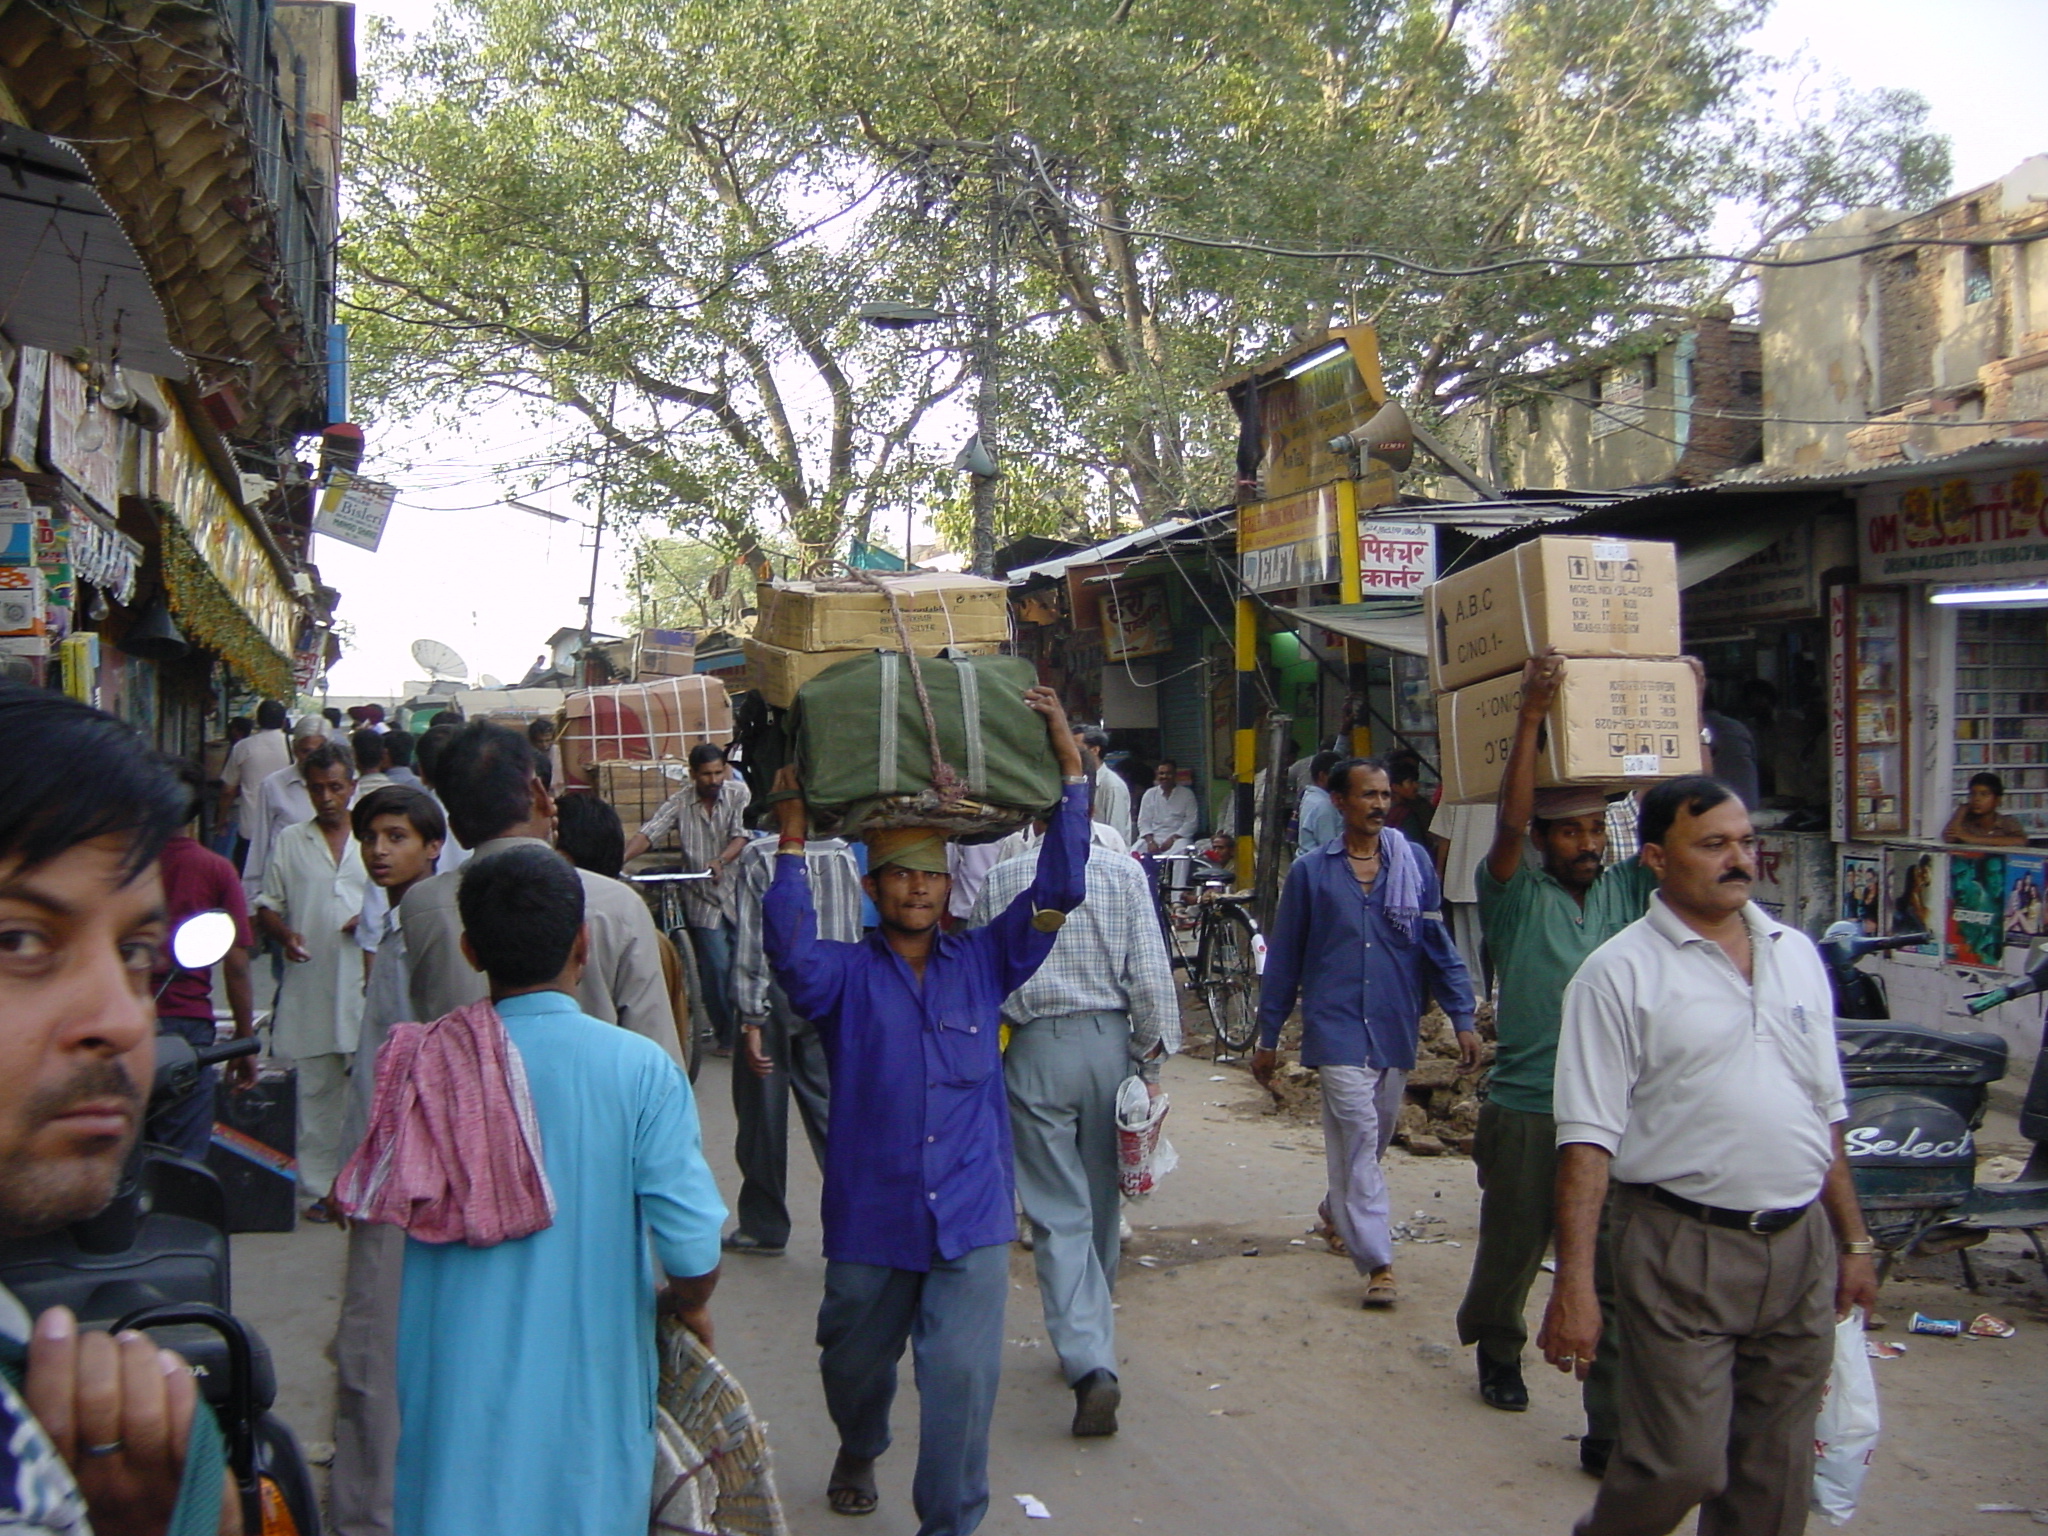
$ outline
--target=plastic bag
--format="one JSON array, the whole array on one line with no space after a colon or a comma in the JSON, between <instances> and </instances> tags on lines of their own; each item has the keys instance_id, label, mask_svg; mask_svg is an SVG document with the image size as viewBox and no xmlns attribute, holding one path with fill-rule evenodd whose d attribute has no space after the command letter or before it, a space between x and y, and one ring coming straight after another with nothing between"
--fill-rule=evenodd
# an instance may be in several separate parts
<instances>
[{"instance_id":1,"label":"plastic bag","mask_svg":"<svg viewBox=\"0 0 2048 1536\"><path fill-rule=\"evenodd\" d=\"M1116 1112L1120 1187L1127 1198L1150 1194L1159 1180L1177 1166L1177 1153L1161 1133L1170 1102L1164 1093L1152 1098L1143 1079L1133 1076L1123 1081L1117 1093Z\"/></svg>"},{"instance_id":2,"label":"plastic bag","mask_svg":"<svg viewBox=\"0 0 2048 1536\"><path fill-rule=\"evenodd\" d=\"M1836 1527L1846 1524L1853 1516L1879 1438L1880 1418L1874 1379L1866 1348L1864 1309L1856 1308L1836 1328L1833 1366L1815 1425L1816 1456L1811 1503L1812 1510Z\"/></svg>"}]
</instances>

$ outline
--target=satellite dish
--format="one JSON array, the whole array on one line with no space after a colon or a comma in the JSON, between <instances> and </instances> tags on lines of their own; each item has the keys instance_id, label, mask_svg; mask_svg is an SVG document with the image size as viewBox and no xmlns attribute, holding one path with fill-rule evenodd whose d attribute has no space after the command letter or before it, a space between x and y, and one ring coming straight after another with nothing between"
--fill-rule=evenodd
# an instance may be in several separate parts
<instances>
[{"instance_id":1,"label":"satellite dish","mask_svg":"<svg viewBox=\"0 0 2048 1536\"><path fill-rule=\"evenodd\" d=\"M448 679L459 680L468 677L466 663L450 646L436 640L423 638L412 643L411 652L412 658L436 680Z\"/></svg>"},{"instance_id":2,"label":"satellite dish","mask_svg":"<svg viewBox=\"0 0 2048 1536\"><path fill-rule=\"evenodd\" d=\"M477 680L480 687L484 689L498 689L504 686L500 679L489 673L481 673Z\"/></svg>"}]
</instances>

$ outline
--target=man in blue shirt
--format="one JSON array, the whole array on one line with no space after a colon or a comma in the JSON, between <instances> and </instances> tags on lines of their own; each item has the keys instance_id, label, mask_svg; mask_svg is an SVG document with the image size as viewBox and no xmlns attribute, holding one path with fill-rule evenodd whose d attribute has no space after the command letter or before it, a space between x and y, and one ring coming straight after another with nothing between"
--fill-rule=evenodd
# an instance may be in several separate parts
<instances>
[{"instance_id":1,"label":"man in blue shirt","mask_svg":"<svg viewBox=\"0 0 2048 1536\"><path fill-rule=\"evenodd\" d=\"M1399 1299L1392 1268L1389 1198L1380 1162L1393 1131L1407 1076L1415 1064L1425 1000L1431 995L1452 1019L1466 1068L1477 1066L1480 1046L1472 1027L1474 1001L1467 969L1441 917L1440 885L1429 855L1385 823L1393 797L1387 766L1378 759L1349 758L1328 773L1328 790L1343 824L1341 834L1296 859L1283 889L1261 983L1259 1047L1251 1063L1254 1078L1267 1085L1276 1071L1279 1032L1299 998L1302 1005L1302 1062L1319 1070L1329 1184L1322 1216L1368 1281L1364 1305L1387 1308Z\"/></svg>"},{"instance_id":2,"label":"man in blue shirt","mask_svg":"<svg viewBox=\"0 0 2048 1536\"><path fill-rule=\"evenodd\" d=\"M835 1512L861 1516L876 1508L873 1463L889 1445L888 1417L904 1342L912 1343L920 1398L919 1458L912 1492L921 1536L963 1536L979 1527L988 1504L987 1439L1000 1370L1009 1245L1015 1235L1010 1132L1000 1046L1001 1004L1047 959L1065 915L1084 899L1090 810L1088 777L1056 694L1040 686L1024 696L1043 717L1065 784L1030 887L982 929L940 934L950 892L943 837L934 832L900 832L871 838L865 888L876 904L881 927L859 944L819 941L805 858L806 810L799 792L778 802L778 866L763 905L766 955L793 1008L814 1023L825 1047L833 1093L822 1205L827 1278L817 1331L825 1396L842 1443L827 1488ZM775 788L798 791L794 770L784 768Z\"/></svg>"}]
</instances>

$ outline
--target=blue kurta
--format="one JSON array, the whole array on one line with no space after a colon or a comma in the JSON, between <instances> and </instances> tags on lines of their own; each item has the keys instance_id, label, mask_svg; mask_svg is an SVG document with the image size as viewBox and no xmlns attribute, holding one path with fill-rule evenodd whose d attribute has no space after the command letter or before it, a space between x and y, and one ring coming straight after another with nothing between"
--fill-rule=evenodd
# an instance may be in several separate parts
<instances>
[{"instance_id":1,"label":"blue kurta","mask_svg":"<svg viewBox=\"0 0 2048 1536\"><path fill-rule=\"evenodd\" d=\"M553 1225L532 1236L486 1248L407 1241L398 1351L401 1424L395 1507L399 1536L465 1536L477 1532L546 1532L550 1536L644 1536L648 1525L654 1449L656 1262L670 1276L693 1277L718 1267L725 1209L702 1153L693 1093L678 1067L649 1039L586 1016L566 993L546 992L509 998L498 1005L530 1086L557 1211Z\"/></svg>"}]
</instances>

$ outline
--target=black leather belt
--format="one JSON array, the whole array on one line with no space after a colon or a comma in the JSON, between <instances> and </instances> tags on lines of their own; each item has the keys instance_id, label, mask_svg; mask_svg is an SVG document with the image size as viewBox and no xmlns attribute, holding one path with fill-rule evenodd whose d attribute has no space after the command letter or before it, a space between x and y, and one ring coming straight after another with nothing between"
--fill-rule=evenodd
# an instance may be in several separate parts
<instances>
[{"instance_id":1,"label":"black leather belt","mask_svg":"<svg viewBox=\"0 0 2048 1536\"><path fill-rule=\"evenodd\" d=\"M1795 1208L1747 1211L1718 1208L1690 1200L1672 1193L1661 1186L1649 1185L1649 1193L1659 1203L1694 1218L1716 1226L1768 1236L1784 1231L1796 1223L1812 1207L1812 1202Z\"/></svg>"}]
</instances>

